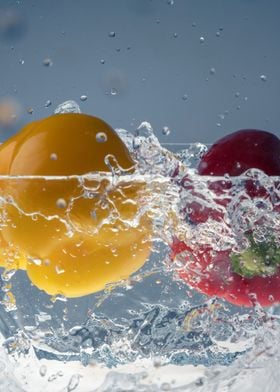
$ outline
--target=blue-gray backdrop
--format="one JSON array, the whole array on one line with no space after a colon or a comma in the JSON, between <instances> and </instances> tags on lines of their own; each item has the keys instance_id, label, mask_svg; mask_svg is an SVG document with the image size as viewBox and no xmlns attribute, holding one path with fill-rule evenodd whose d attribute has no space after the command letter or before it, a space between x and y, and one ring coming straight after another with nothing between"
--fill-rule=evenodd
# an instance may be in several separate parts
<instances>
[{"instance_id":1,"label":"blue-gray backdrop","mask_svg":"<svg viewBox=\"0 0 280 392\"><path fill-rule=\"evenodd\" d=\"M280 0L65 0L0 0L0 124L2 141L28 121L49 115L57 104L69 99L79 101L82 111L100 116L113 126L134 130L142 120L150 121L162 142L210 142L231 131L248 127L270 130L280 135L279 101L280 79L280 22ZM10 124L7 120L7 102L18 117ZM161 132L166 125L172 132L167 136ZM88 96L84 102L79 99L82 95Z\"/></svg>"}]
</instances>

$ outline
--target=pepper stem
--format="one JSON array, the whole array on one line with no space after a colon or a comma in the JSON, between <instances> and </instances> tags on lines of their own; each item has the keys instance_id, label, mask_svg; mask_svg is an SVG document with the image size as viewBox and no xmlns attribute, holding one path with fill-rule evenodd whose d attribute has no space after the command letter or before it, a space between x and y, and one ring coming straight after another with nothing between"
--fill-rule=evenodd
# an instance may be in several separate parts
<instances>
[{"instance_id":1,"label":"pepper stem","mask_svg":"<svg viewBox=\"0 0 280 392\"><path fill-rule=\"evenodd\" d=\"M229 257L231 258L232 270L243 277L250 278L257 276L270 276L274 275L277 271L280 265L280 250L275 243L273 239L267 242L256 243L251 234L248 235L250 243L249 248L239 254L234 253Z\"/></svg>"}]
</instances>

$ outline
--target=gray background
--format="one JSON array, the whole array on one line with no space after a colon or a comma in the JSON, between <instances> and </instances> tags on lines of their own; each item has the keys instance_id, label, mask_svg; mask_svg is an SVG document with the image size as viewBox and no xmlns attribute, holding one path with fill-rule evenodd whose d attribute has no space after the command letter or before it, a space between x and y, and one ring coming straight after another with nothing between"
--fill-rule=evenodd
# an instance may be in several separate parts
<instances>
[{"instance_id":1,"label":"gray background","mask_svg":"<svg viewBox=\"0 0 280 392\"><path fill-rule=\"evenodd\" d=\"M151 122L161 142L211 142L225 134L241 128L256 128L270 130L280 135L279 101L280 79L279 71L280 49L279 43L280 31L280 0L35 0L0 0L0 104L6 99L15 99L21 108L16 120L10 125L1 124L1 142L28 121L50 115L57 104L69 99L74 99L80 103L82 111L102 117L113 126L133 130L144 120ZM167 125L171 131L169 136L163 135L161 129ZM52 60L53 66L43 66L43 61L48 57ZM84 103L79 100L84 93L88 98ZM26 112L27 107L34 110L32 116ZM49 99L52 103L47 109L45 104ZM115 32L115 37L110 37L110 32ZM266 81L261 79L261 75L266 75ZM200 43L200 37L204 37L204 42Z\"/></svg>"}]
</instances>

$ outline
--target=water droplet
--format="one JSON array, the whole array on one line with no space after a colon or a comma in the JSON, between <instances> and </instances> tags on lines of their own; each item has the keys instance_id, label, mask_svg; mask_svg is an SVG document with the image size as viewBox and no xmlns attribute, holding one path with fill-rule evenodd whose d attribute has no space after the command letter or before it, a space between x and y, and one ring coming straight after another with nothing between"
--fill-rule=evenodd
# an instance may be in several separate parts
<instances>
[{"instance_id":1,"label":"water droplet","mask_svg":"<svg viewBox=\"0 0 280 392\"><path fill-rule=\"evenodd\" d=\"M63 268L57 265L56 264L55 269L57 274L63 274L65 271Z\"/></svg>"},{"instance_id":2,"label":"water droplet","mask_svg":"<svg viewBox=\"0 0 280 392\"><path fill-rule=\"evenodd\" d=\"M14 311L17 309L16 302L16 300L12 292L6 292L4 296L2 301L1 302L2 305L4 305L5 309L7 312Z\"/></svg>"},{"instance_id":3,"label":"water droplet","mask_svg":"<svg viewBox=\"0 0 280 392\"><path fill-rule=\"evenodd\" d=\"M221 123L216 123L217 128L218 127L221 127Z\"/></svg>"},{"instance_id":4,"label":"water droplet","mask_svg":"<svg viewBox=\"0 0 280 392\"><path fill-rule=\"evenodd\" d=\"M205 41L205 39L202 35L199 40L202 45Z\"/></svg>"},{"instance_id":5,"label":"water droplet","mask_svg":"<svg viewBox=\"0 0 280 392\"><path fill-rule=\"evenodd\" d=\"M13 276L16 272L16 270L14 269L10 269L12 270L5 270L1 275L1 279L6 282L8 282Z\"/></svg>"},{"instance_id":6,"label":"water droplet","mask_svg":"<svg viewBox=\"0 0 280 392\"><path fill-rule=\"evenodd\" d=\"M40 266L42 264L42 260L40 258L32 257L28 257L28 262L30 262L36 265L36 266Z\"/></svg>"},{"instance_id":7,"label":"water droplet","mask_svg":"<svg viewBox=\"0 0 280 392\"><path fill-rule=\"evenodd\" d=\"M104 132L98 132L96 135L96 141L99 143L103 143L107 141L107 134Z\"/></svg>"},{"instance_id":8,"label":"water droplet","mask_svg":"<svg viewBox=\"0 0 280 392\"><path fill-rule=\"evenodd\" d=\"M27 113L31 115L32 113L33 115L34 109L31 107L30 107L26 109Z\"/></svg>"},{"instance_id":9,"label":"water droplet","mask_svg":"<svg viewBox=\"0 0 280 392\"><path fill-rule=\"evenodd\" d=\"M117 91L115 88L111 88L110 94L113 96L117 95L118 92Z\"/></svg>"},{"instance_id":10,"label":"water droplet","mask_svg":"<svg viewBox=\"0 0 280 392\"><path fill-rule=\"evenodd\" d=\"M210 70L210 74L213 75L216 73L216 70L213 66Z\"/></svg>"},{"instance_id":11,"label":"water droplet","mask_svg":"<svg viewBox=\"0 0 280 392\"><path fill-rule=\"evenodd\" d=\"M119 53L121 50L119 47L115 49L117 50L116 51Z\"/></svg>"},{"instance_id":12,"label":"water droplet","mask_svg":"<svg viewBox=\"0 0 280 392\"><path fill-rule=\"evenodd\" d=\"M238 92L236 92L235 95L236 98L239 98L240 97L240 93Z\"/></svg>"},{"instance_id":13,"label":"water droplet","mask_svg":"<svg viewBox=\"0 0 280 392\"><path fill-rule=\"evenodd\" d=\"M51 296L51 300L54 304L56 301L67 302L67 298L63 295L62 294L58 294L56 295L52 297Z\"/></svg>"},{"instance_id":14,"label":"water droplet","mask_svg":"<svg viewBox=\"0 0 280 392\"><path fill-rule=\"evenodd\" d=\"M51 67L53 64L52 60L49 58L45 58L42 63L43 65L47 67Z\"/></svg>"},{"instance_id":15,"label":"water droplet","mask_svg":"<svg viewBox=\"0 0 280 392\"><path fill-rule=\"evenodd\" d=\"M81 101L86 101L88 99L87 95L81 95L80 98Z\"/></svg>"},{"instance_id":16,"label":"water droplet","mask_svg":"<svg viewBox=\"0 0 280 392\"><path fill-rule=\"evenodd\" d=\"M173 37L176 38L178 37L178 33L173 33Z\"/></svg>"},{"instance_id":17,"label":"water droplet","mask_svg":"<svg viewBox=\"0 0 280 392\"><path fill-rule=\"evenodd\" d=\"M175 4L175 0L167 0L167 4L173 6Z\"/></svg>"},{"instance_id":18,"label":"water droplet","mask_svg":"<svg viewBox=\"0 0 280 392\"><path fill-rule=\"evenodd\" d=\"M50 159L56 161L54 160L58 160L56 159L58 158L56 153L51 153L50 155Z\"/></svg>"},{"instance_id":19,"label":"water droplet","mask_svg":"<svg viewBox=\"0 0 280 392\"><path fill-rule=\"evenodd\" d=\"M196 22L193 22L192 25L192 27L196 27Z\"/></svg>"},{"instance_id":20,"label":"water droplet","mask_svg":"<svg viewBox=\"0 0 280 392\"><path fill-rule=\"evenodd\" d=\"M164 126L162 130L162 134L168 136L170 133L171 132L168 126Z\"/></svg>"},{"instance_id":21,"label":"water droplet","mask_svg":"<svg viewBox=\"0 0 280 392\"><path fill-rule=\"evenodd\" d=\"M19 62L19 64L23 65L25 62L23 59L20 59Z\"/></svg>"},{"instance_id":22,"label":"water droplet","mask_svg":"<svg viewBox=\"0 0 280 392\"><path fill-rule=\"evenodd\" d=\"M65 200L66 199L60 198L56 201L56 204L57 208L64 209L67 207L67 204Z\"/></svg>"},{"instance_id":23,"label":"water droplet","mask_svg":"<svg viewBox=\"0 0 280 392\"><path fill-rule=\"evenodd\" d=\"M220 31L217 31L216 34L217 37L220 37L221 34Z\"/></svg>"},{"instance_id":24,"label":"water droplet","mask_svg":"<svg viewBox=\"0 0 280 392\"><path fill-rule=\"evenodd\" d=\"M266 82L267 80L267 76L263 74L261 75L260 76L261 81Z\"/></svg>"},{"instance_id":25,"label":"water droplet","mask_svg":"<svg viewBox=\"0 0 280 392\"><path fill-rule=\"evenodd\" d=\"M109 34L109 38L110 37L112 38L116 36L116 33L113 31L112 30Z\"/></svg>"},{"instance_id":26,"label":"water droplet","mask_svg":"<svg viewBox=\"0 0 280 392\"><path fill-rule=\"evenodd\" d=\"M76 102L72 100L67 100L69 101L66 101L57 106L57 107L54 111L55 114L68 113L81 113L80 107L79 106Z\"/></svg>"},{"instance_id":27,"label":"water droplet","mask_svg":"<svg viewBox=\"0 0 280 392\"><path fill-rule=\"evenodd\" d=\"M185 93L182 97L182 98L185 102L188 98L188 95L186 94Z\"/></svg>"},{"instance_id":28,"label":"water droplet","mask_svg":"<svg viewBox=\"0 0 280 392\"><path fill-rule=\"evenodd\" d=\"M47 108L51 106L52 104L53 103L49 100L47 100L44 106L46 107L44 108Z\"/></svg>"},{"instance_id":29,"label":"water droplet","mask_svg":"<svg viewBox=\"0 0 280 392\"><path fill-rule=\"evenodd\" d=\"M51 314L50 316L48 313L40 311L39 314L35 314L35 318L37 323L44 323L44 322L52 320Z\"/></svg>"},{"instance_id":30,"label":"water droplet","mask_svg":"<svg viewBox=\"0 0 280 392\"><path fill-rule=\"evenodd\" d=\"M105 64L105 59L101 59L100 62L101 64Z\"/></svg>"},{"instance_id":31,"label":"water droplet","mask_svg":"<svg viewBox=\"0 0 280 392\"><path fill-rule=\"evenodd\" d=\"M157 25L158 24L160 23L160 19L158 17L156 20Z\"/></svg>"}]
</instances>

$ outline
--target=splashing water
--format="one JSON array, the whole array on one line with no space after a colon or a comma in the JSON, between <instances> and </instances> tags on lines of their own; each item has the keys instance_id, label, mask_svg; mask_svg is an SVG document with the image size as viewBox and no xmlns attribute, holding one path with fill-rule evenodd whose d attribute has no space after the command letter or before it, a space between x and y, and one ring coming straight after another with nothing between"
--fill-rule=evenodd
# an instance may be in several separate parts
<instances>
[{"instance_id":1,"label":"splashing water","mask_svg":"<svg viewBox=\"0 0 280 392\"><path fill-rule=\"evenodd\" d=\"M66 202L62 196L54 201L59 206L53 213L41 206L31 209L15 194L1 194L0 226L13 225L6 206L13 206L20 214L47 221L58 220L65 228L65 235L70 238L77 232L94 235L105 225L114 221L119 214L111 196L111 189L127 183L144 182L146 191L141 194L137 214L122 219L126 227L137 227L143 216L148 213L153 222L153 251L145 265L128 279L108 286L102 291L80 298L67 298L62 295L51 297L31 284L25 272L18 270L20 256L17 249L8 248L3 255L7 266L1 275L0 324L3 347L0 353L0 386L6 390L16 391L33 390L35 385L40 385L42 391L146 391L252 391L277 391L279 379L278 371L279 345L279 307L275 305L264 310L258 304L248 309L232 305L221 299L206 297L190 287L179 278L177 272L181 262L179 256L171 263L169 247L175 237L193 246L194 250L202 244L212 247L214 251L233 249L240 253L247 245L245 232L251 229L255 242L263 242L272 235L276 244L280 247L279 179L266 176L256 169L235 178L202 177L197 175L196 168L202 154L208 149L201 143L187 145L185 149L175 153L161 145L149 123L143 122L133 134L120 128L116 131L127 147L137 165L135 173L125 173L113 158L107 161L112 173L90 173L85 176L25 178L0 178L0 181L10 182L10 188L14 189L23 181L40 182L47 188L59 183L74 182L73 190L80 189ZM74 219L73 211L76 203L101 197L107 215L96 223L82 225ZM68 100L55 109L55 113L80 112L79 104ZM251 197L245 185L251 180L262 190L257 197ZM30 256L30 262L40 265L44 260ZM65 273L58 268L57 275Z\"/></svg>"}]
</instances>

